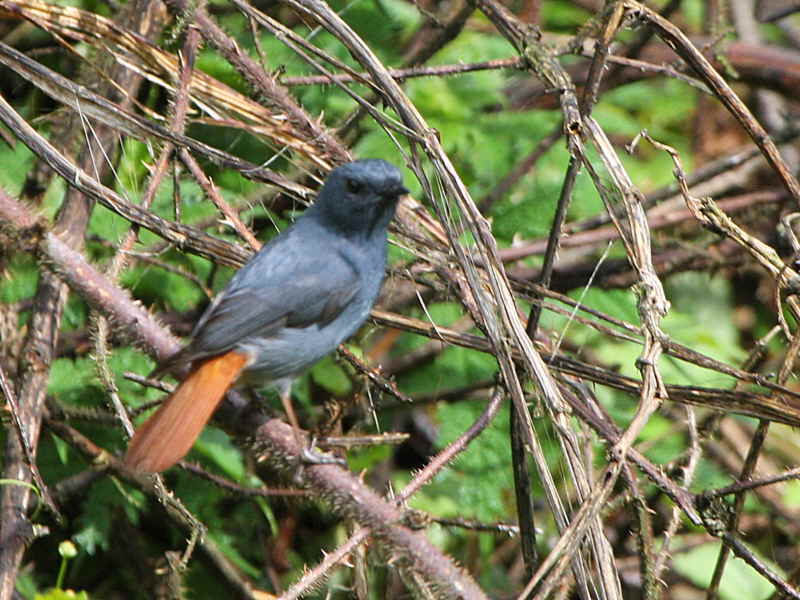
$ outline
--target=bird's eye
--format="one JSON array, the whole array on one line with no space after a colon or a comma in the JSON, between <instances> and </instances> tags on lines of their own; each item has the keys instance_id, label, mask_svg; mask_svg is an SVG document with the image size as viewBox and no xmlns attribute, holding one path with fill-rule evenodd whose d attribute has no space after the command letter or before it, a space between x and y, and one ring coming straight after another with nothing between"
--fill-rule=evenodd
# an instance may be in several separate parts
<instances>
[{"instance_id":1,"label":"bird's eye","mask_svg":"<svg viewBox=\"0 0 800 600\"><path fill-rule=\"evenodd\" d=\"M363 191L364 186L363 186L362 182L358 181L354 179L348 178L346 182L347 191L353 194L357 194Z\"/></svg>"}]
</instances>

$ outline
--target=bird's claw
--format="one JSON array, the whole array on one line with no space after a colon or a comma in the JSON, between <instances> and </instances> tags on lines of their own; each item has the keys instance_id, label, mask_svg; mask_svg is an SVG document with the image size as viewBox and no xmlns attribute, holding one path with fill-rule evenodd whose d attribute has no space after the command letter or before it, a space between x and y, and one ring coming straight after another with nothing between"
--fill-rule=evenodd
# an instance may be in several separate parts
<instances>
[{"instance_id":1,"label":"bird's claw","mask_svg":"<svg viewBox=\"0 0 800 600\"><path fill-rule=\"evenodd\" d=\"M312 438L311 442L308 446L304 448L301 454L303 461L308 464L335 464L344 467L348 466L345 460L330 453L323 452L316 447L315 444L316 440Z\"/></svg>"}]
</instances>

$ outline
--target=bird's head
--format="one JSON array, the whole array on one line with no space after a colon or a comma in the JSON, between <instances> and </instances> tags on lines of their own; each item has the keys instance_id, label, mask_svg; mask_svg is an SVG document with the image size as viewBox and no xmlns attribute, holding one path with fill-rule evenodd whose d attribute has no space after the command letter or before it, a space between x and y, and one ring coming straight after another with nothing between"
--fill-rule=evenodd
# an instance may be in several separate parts
<instances>
[{"instance_id":1,"label":"bird's head","mask_svg":"<svg viewBox=\"0 0 800 600\"><path fill-rule=\"evenodd\" d=\"M364 159L345 164L333 170L328 176L315 204L317 212L327 224L348 235L363 236L368 237L386 228L393 217L398 199L409 191L403 186L401 174L395 166L381 159Z\"/></svg>"}]
</instances>

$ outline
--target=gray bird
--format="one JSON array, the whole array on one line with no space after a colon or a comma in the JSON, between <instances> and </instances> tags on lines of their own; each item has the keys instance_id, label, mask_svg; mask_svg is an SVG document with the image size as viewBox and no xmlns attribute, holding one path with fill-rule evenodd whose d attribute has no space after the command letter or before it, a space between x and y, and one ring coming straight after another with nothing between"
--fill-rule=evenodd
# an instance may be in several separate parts
<instances>
[{"instance_id":1,"label":"gray bird","mask_svg":"<svg viewBox=\"0 0 800 600\"><path fill-rule=\"evenodd\" d=\"M228 389L238 381L258 385L275 384L294 427L298 427L290 403L290 382L356 332L366 319L380 291L386 265L387 227L394 215L398 198L407 193L397 168L381 159L365 159L346 164L331 171L316 201L295 223L267 244L240 269L204 313L194 329L190 343L158 368L157 374L189 368L189 373L162 406L136 431L124 459L127 466L137 471L158 472L170 467L188 452Z\"/></svg>"}]
</instances>

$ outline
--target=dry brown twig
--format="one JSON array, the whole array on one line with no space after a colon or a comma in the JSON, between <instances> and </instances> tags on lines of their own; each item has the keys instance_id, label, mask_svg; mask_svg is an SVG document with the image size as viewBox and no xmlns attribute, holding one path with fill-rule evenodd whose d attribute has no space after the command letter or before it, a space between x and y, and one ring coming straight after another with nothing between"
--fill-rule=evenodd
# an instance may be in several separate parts
<instances>
[{"instance_id":1,"label":"dry brown twig","mask_svg":"<svg viewBox=\"0 0 800 600\"><path fill-rule=\"evenodd\" d=\"M49 271L41 274L35 297L33 311L28 323L29 329L22 352L17 386L18 413L15 417L22 428L21 435L30 450L27 460L35 461L45 408L45 395L50 366L55 358L61 320L69 291L68 287L53 273ZM24 485L3 486L0 513L0 598L12 598L26 546L32 541L32 523L27 512L31 499L31 490ZM73 188L66 193L55 223L65 250L79 253L93 205L92 200ZM114 154L118 139L113 129L101 127L95 130L92 138L83 140L78 150L78 169L89 170L94 168L94 176L102 177L108 167L106 163L97 164L95 156L110 156ZM140 34L145 38L158 32L157 5L149 0L130 4L120 16L121 20L139 28ZM30 482L33 468L26 465L26 459L16 436L8 436L5 450L3 476L5 480ZM135 91L140 83L139 78L121 70L115 70L110 78ZM16 114L4 98L0 97L0 111L5 119L13 119ZM24 218L23 210L16 210L15 214L29 225L34 219ZM19 137L20 129L11 128ZM76 130L80 131L81 123L76 123ZM22 130L28 123L21 123Z\"/></svg>"},{"instance_id":2,"label":"dry brown twig","mask_svg":"<svg viewBox=\"0 0 800 600\"><path fill-rule=\"evenodd\" d=\"M579 593L589 594L590 582L597 582L606 598L622 597L616 569L603 529L602 509L619 475L643 512L647 510L632 464L643 472L695 523L702 521L695 497L687 492L688 477L678 485L639 453L633 440L663 399L725 409L792 424L800 423L796 394L783 385L711 359L673 342L661 330L661 320L668 307L653 259L644 197L624 171L614 148L590 114L608 61L609 46L628 18L647 20L698 70L697 77L736 115L795 199L798 187L770 141L738 98L673 25L633 1L622 1L604 15L583 102L578 99L573 83L534 30L493 0L482 0L456 7L441 36L431 36L411 57L432 53L461 28L476 6L518 51L518 59L437 70L434 74L504 66L528 69L559 95L572 164L566 179L564 198L579 164L589 171L602 197L638 282L640 326L607 320L604 315L559 309L567 317L606 335L641 345L640 380L620 375L606 366L553 351L530 339L516 301L557 295L507 278L495 240L437 137L396 82L398 76L432 74L421 67L398 72L386 68L356 32L323 1L288 0L295 11L323 25L359 62L358 72L242 0L234 5L256 25L266 27L321 73L316 79L290 83L334 82L387 129L387 134L411 144L410 164L434 204L438 220L408 199L400 209L396 238L416 255L462 305L483 335L455 331L393 313L374 311L375 322L436 339L430 354L454 344L495 355L527 449L533 456L562 536L527 586L543 597L558 586L577 585ZM295 160L323 171L350 156L348 150L318 121L310 117L277 80L243 53L201 6L192 15L181 69L177 58L139 40L110 21L32 0L17 4L0 0L0 8L58 35L90 43L109 51L116 61L175 93L177 107L168 127L160 127L81 86L66 81L2 46L2 60L61 102L127 134L164 142L142 205L137 206L103 186L93 172L89 175L30 127L0 98L0 111L5 122L68 182L130 221L134 229L121 245L111 273L121 270L141 225L170 242L223 264L238 265L250 255L247 250L149 212L148 207L175 151L236 231L255 249L259 244L233 209L227 205L190 153L200 154L305 198L310 190L291 179L247 163L184 136L183 125L191 117L190 104L205 112L204 122L237 127L295 153ZM454 578L466 589L465 597L482 597L482 591L441 555L420 559L425 542L399 523L402 512L357 486L357 498L342 499L343 489L359 483L334 470L313 468L300 476L301 485L332 500L340 513L368 525L295 584L286 597L295 597L323 578L373 532L388 540L413 568L421 589ZM155 356L166 356L177 344L154 319L117 288L87 269L84 259L46 226L15 222L13 199L1 198L0 221L36 235L27 248L102 314L114 316L113 325ZM800 282L772 248L738 225L711 201L691 199L684 179L678 178L691 210L709 229L724 231L788 293L796 292ZM535 382L569 467L576 509L567 512L565 486L556 485L534 432L523 385L528 377ZM564 391L564 377L554 381L554 372L620 389L640 399L638 414L626 431L619 431L606 416L598 416L588 400ZM664 385L657 369L662 352L754 385L767 386L767 392ZM223 87L190 67L200 37L217 48L250 81L269 108ZM572 425L575 414L612 447L610 460L599 476L587 470L582 438ZM267 451L286 472L295 451L280 424L262 421L255 448ZM399 120L391 120L345 85L356 80L394 109ZM409 400L376 370L352 360L374 385L404 400ZM452 455L445 453L401 493L408 495L446 465ZM109 329L97 327L97 355L107 358ZM553 227L548 254L553 260L562 238L559 222ZM658 560L646 567L651 592L660 565ZM693 451L690 464L695 466L700 448L692 425ZM171 0L176 13L189 14L188 3ZM498 391L488 409L489 418L500 405ZM59 430L76 445L83 444L71 431ZM105 369L103 379L113 393L113 376ZM725 542L741 553L745 552L729 534ZM520 164L523 173L541 153ZM594 230L586 238L596 241L605 233ZM246 581L233 579L232 585L247 590ZM426 179L426 163L432 164L434 177ZM640 560L647 564L653 557L647 549ZM514 172L503 191L519 180ZM546 311L555 305L541 301Z\"/></svg>"}]
</instances>

